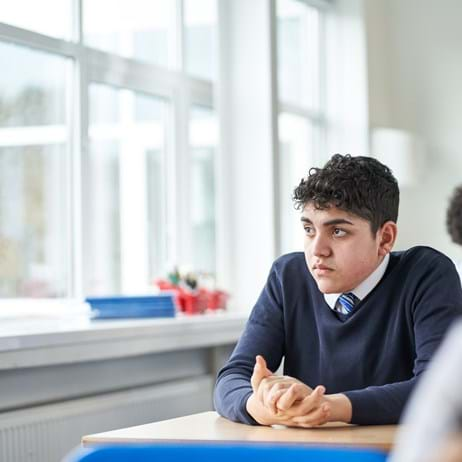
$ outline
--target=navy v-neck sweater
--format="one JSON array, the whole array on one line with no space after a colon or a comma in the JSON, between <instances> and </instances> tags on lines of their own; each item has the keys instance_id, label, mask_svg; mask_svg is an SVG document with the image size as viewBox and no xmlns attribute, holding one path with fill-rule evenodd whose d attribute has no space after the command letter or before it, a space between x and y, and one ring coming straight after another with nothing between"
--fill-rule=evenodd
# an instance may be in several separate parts
<instances>
[{"instance_id":1,"label":"navy v-neck sweater","mask_svg":"<svg viewBox=\"0 0 462 462\"><path fill-rule=\"evenodd\" d=\"M246 412L246 402L252 391L250 382L256 355L261 355L266 359L269 369L276 371L284 357L284 374L297 378L311 387L324 384L327 394L343 392L352 402L352 424L392 424L397 423L407 400L419 376L425 369L449 326L458 315L462 314L462 295L461 284L455 267L451 260L436 250L426 247L415 247L403 252L392 252L386 272L380 282L357 306L349 316L340 316L329 307L308 270L303 253L294 253L282 256L274 263L265 286L250 316L243 333L227 364L219 371L214 396L215 409L222 415L232 420L252 424L257 422Z\"/></svg>"}]
</instances>

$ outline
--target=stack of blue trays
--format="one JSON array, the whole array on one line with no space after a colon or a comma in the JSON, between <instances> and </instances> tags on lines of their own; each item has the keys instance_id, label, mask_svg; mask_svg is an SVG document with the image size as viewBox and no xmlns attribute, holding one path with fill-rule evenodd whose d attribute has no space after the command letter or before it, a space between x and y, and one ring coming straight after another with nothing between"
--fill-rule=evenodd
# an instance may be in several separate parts
<instances>
[{"instance_id":1,"label":"stack of blue trays","mask_svg":"<svg viewBox=\"0 0 462 462\"><path fill-rule=\"evenodd\" d=\"M159 294L161 295L143 296L128 296L106 297L97 297L87 298L86 302L90 304L92 311L92 319L99 319L136 318L165 317L175 317L175 304L172 294Z\"/></svg>"}]
</instances>

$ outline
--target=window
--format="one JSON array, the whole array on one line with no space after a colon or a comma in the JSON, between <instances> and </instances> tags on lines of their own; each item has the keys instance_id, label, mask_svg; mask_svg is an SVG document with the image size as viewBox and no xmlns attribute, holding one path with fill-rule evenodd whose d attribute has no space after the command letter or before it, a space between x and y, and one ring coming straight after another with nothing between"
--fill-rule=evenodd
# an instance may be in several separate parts
<instances>
[{"instance_id":1,"label":"window","mask_svg":"<svg viewBox=\"0 0 462 462\"><path fill-rule=\"evenodd\" d=\"M168 103L159 98L99 84L91 84L90 89L90 115L89 136L90 146L87 185L90 197L88 226L84 227L89 245L85 256L88 260L85 275L85 293L122 293L143 284L148 285L150 279L165 274L167 254L165 203L165 163L168 114Z\"/></svg>"},{"instance_id":2,"label":"window","mask_svg":"<svg viewBox=\"0 0 462 462\"><path fill-rule=\"evenodd\" d=\"M68 116L69 68L71 64L68 59L28 48L0 42L0 62L15 62L14 66L5 66L0 75L0 291L1 297L63 296L69 292L68 265L69 230L67 224L69 209L68 173L70 148L70 128Z\"/></svg>"},{"instance_id":3,"label":"window","mask_svg":"<svg viewBox=\"0 0 462 462\"><path fill-rule=\"evenodd\" d=\"M321 160L326 130L325 87L323 83L325 46L324 29L325 8L321 2L311 5L309 1L293 0L277 0L277 45L279 112L278 122L279 136L279 182L281 213L280 221L281 249L283 253L301 249L303 238L302 228L293 208L291 197L294 189L308 170Z\"/></svg>"},{"instance_id":4,"label":"window","mask_svg":"<svg viewBox=\"0 0 462 462\"><path fill-rule=\"evenodd\" d=\"M319 110L321 101L320 84L320 69L321 65L320 58L321 54L320 45L321 39L320 35L322 15L318 9L299 0L278 0L277 6L278 26L278 72L280 100L285 103L293 104L310 110Z\"/></svg>"},{"instance_id":5,"label":"window","mask_svg":"<svg viewBox=\"0 0 462 462\"><path fill-rule=\"evenodd\" d=\"M47 0L36 7L21 0L0 11L0 61L15 63L0 72L0 278L0 297L75 297L146 292L154 278L164 276L176 264L185 264L194 270L215 272L215 159L218 141L213 97L217 62L217 0L134 0L112 3L105 0L83 0L79 12L70 0ZM177 211L191 202L191 220L183 223ZM191 182L183 182L186 161ZM191 236L187 242L183 238L184 233Z\"/></svg>"}]
</instances>

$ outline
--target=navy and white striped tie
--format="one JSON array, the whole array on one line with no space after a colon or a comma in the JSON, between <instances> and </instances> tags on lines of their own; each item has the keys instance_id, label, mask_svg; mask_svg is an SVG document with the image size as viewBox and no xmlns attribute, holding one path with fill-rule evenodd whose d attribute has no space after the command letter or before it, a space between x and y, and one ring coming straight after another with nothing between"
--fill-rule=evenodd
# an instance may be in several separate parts
<instances>
[{"instance_id":1,"label":"navy and white striped tie","mask_svg":"<svg viewBox=\"0 0 462 462\"><path fill-rule=\"evenodd\" d=\"M351 292L347 293L344 293L339 296L337 305L336 306L337 311L343 314L350 314L354 309L357 304L360 300Z\"/></svg>"}]
</instances>

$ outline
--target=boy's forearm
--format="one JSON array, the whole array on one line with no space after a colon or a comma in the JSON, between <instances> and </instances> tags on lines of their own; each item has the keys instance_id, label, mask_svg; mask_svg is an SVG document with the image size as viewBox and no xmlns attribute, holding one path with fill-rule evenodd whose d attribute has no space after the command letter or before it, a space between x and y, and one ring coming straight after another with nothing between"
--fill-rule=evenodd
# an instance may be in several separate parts
<instances>
[{"instance_id":1,"label":"boy's forearm","mask_svg":"<svg viewBox=\"0 0 462 462\"><path fill-rule=\"evenodd\" d=\"M351 422L352 414L352 406L351 402L346 395L338 393L340 394L333 394L325 396L326 401L328 401L330 405L330 411L329 421L332 421L349 423Z\"/></svg>"}]
</instances>

